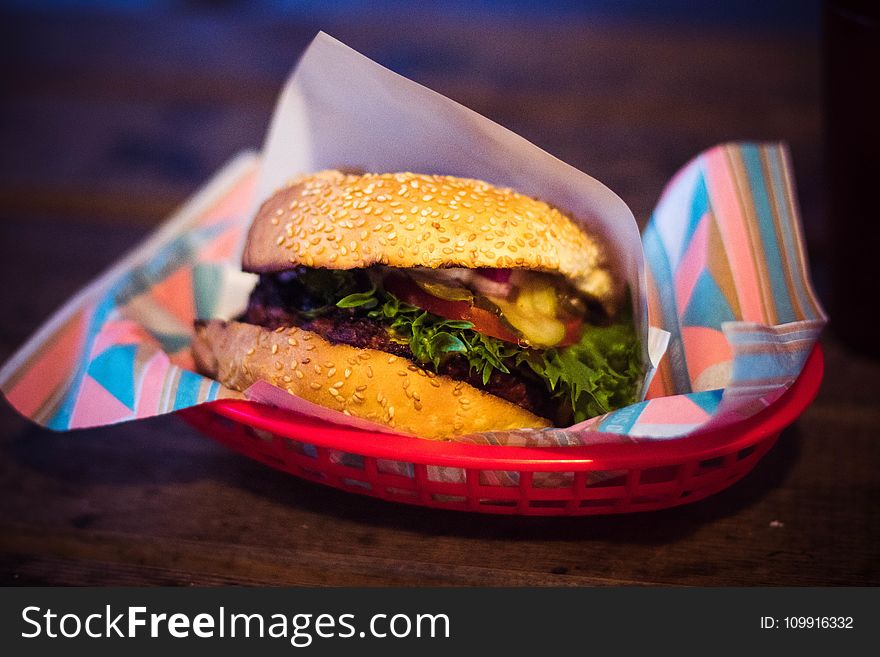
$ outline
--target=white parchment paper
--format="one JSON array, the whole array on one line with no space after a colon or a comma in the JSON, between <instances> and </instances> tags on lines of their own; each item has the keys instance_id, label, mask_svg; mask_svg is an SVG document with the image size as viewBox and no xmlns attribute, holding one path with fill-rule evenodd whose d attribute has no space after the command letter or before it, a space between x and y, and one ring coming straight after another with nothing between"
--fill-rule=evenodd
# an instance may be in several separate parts
<instances>
[{"instance_id":1,"label":"white parchment paper","mask_svg":"<svg viewBox=\"0 0 880 657\"><path fill-rule=\"evenodd\" d=\"M292 178L325 169L353 169L374 172L414 172L476 178L544 200L568 213L606 243L614 267L629 284L649 378L666 347L665 331L652 331L649 339L645 293L643 252L638 227L628 206L601 182L554 157L523 138L466 107L385 68L324 33L319 33L302 57L282 91L264 146L253 208ZM298 400L286 400L282 395L269 395L262 385L246 393L253 398L308 412ZM338 423L351 424L350 418L334 411Z\"/></svg>"}]
</instances>

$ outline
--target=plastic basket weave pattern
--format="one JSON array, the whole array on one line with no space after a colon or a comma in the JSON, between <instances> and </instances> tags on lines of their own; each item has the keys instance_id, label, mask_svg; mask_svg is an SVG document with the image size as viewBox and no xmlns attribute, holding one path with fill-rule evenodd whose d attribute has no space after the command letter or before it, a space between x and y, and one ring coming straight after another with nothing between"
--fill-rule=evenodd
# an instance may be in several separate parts
<instances>
[{"instance_id":1,"label":"plastic basket weave pattern","mask_svg":"<svg viewBox=\"0 0 880 657\"><path fill-rule=\"evenodd\" d=\"M738 424L720 430L699 432L684 438L632 444L605 444L579 447L529 448L429 441L416 438L370 432L327 424L293 413L245 401L221 401L181 411L186 420L217 441L267 465L314 482L381 499L429 507L485 513L554 516L610 514L655 510L693 502L718 492L745 476L774 444L780 432L801 414L818 392L825 364L821 348L817 346L807 361L802 374L782 397L762 412ZM460 474L460 481L451 482L436 475L451 471Z\"/></svg>"}]
</instances>

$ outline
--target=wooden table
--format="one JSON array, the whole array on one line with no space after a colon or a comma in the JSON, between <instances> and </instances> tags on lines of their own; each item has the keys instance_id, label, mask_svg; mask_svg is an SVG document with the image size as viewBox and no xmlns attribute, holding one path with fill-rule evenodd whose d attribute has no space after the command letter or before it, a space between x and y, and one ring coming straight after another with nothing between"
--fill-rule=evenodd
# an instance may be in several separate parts
<instances>
[{"instance_id":1,"label":"wooden table","mask_svg":"<svg viewBox=\"0 0 880 657\"><path fill-rule=\"evenodd\" d=\"M669 177L699 150L730 138L783 139L791 145L817 283L825 287L819 45L815 33L721 26L681 27L644 21L618 23L575 16L569 20L463 19L451 15L293 22L269 15L86 15L54 13L1 15L3 59L15 63L2 77L0 211L0 359L4 359L64 300L140 239L239 149L259 146L280 85L297 55L320 27L377 60L499 121L618 191L643 223ZM880 584L880 448L876 391L880 364L852 355L826 336L827 376L816 401L747 478L721 494L690 506L650 514L572 519L520 519L428 511L376 501L309 484L245 459L204 438L174 417L103 429L59 434L36 428L0 402L0 584L428 584L432 585L731 584Z\"/></svg>"}]
</instances>

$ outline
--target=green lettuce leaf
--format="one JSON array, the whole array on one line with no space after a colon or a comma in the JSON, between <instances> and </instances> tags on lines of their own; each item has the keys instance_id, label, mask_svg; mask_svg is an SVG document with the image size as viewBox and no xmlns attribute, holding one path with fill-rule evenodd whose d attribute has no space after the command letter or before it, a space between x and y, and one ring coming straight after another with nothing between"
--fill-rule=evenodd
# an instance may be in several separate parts
<instances>
[{"instance_id":1,"label":"green lettuce leaf","mask_svg":"<svg viewBox=\"0 0 880 657\"><path fill-rule=\"evenodd\" d=\"M572 422L576 423L633 403L643 376L640 346L632 319L627 317L609 326L584 325L580 342L567 347L537 350L524 347L478 333L470 322L442 318L402 301L389 292L375 288L355 290L356 281L351 277L321 275L316 280L321 284L320 297L339 307L353 309L385 324L395 340L408 345L416 361L435 370L449 357L464 357L472 372L477 372L485 386L495 370L505 373L516 371L530 375L542 381L555 399L570 406Z\"/></svg>"},{"instance_id":2,"label":"green lettuce leaf","mask_svg":"<svg viewBox=\"0 0 880 657\"><path fill-rule=\"evenodd\" d=\"M337 301L335 305L342 308L349 308L362 307L368 309L374 308L379 303L375 296L375 286L372 289L366 292L359 292L350 294Z\"/></svg>"},{"instance_id":3,"label":"green lettuce leaf","mask_svg":"<svg viewBox=\"0 0 880 657\"><path fill-rule=\"evenodd\" d=\"M602 327L586 325L579 342L566 348L523 352L518 357L519 362L524 363L537 375L545 381L549 390L557 396L570 402L575 423L633 403L644 374L641 362L640 344L636 337L633 323L629 321Z\"/></svg>"}]
</instances>

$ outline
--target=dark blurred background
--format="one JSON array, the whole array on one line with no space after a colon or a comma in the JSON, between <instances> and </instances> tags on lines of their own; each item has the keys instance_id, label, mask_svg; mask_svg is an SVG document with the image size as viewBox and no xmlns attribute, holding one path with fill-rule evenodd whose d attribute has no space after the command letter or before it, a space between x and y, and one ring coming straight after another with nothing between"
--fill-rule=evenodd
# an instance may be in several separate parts
<instances>
[{"instance_id":1,"label":"dark blurred background","mask_svg":"<svg viewBox=\"0 0 880 657\"><path fill-rule=\"evenodd\" d=\"M471 107L601 180L622 196L643 226L669 177L701 150L727 140L783 140L791 149L815 281L829 302L831 262L845 272L877 260L863 253L880 223L870 221L876 157L866 127L880 124L866 99L877 83L876 24L868 1L754 0L739 2L622 0L381 2L98 0L0 3L0 363L58 306L146 234L241 149L259 149L280 86L317 30L323 30L391 69ZM683 510L566 524L421 512L316 487L233 455L170 417L62 436L34 428L3 403L0 410L0 582L98 583L512 583L841 584L878 583L876 384L880 367L824 336L828 371L820 397L742 484ZM836 22L835 166L826 166L824 49L831 11ZM846 273L847 288L857 295L855 325L868 326L864 274ZM834 179L847 204L831 216L829 182Z\"/></svg>"},{"instance_id":2,"label":"dark blurred background","mask_svg":"<svg viewBox=\"0 0 880 657\"><path fill-rule=\"evenodd\" d=\"M0 15L0 91L0 237L0 275L14 278L29 258L52 257L59 266L76 257L82 276L55 275L40 284L41 307L51 308L174 209L239 150L259 148L280 87L304 47L322 29L379 62L482 113L609 185L623 197L643 225L670 176L703 148L731 139L785 140L791 146L818 284L825 287L823 213L825 205L821 132L820 3L816 0L755 0L746 2L611 0L529 2L490 0L420 3L392 0L373 2L150 0L96 1L52 0L3 3ZM3 305L21 320L0 327L4 357L42 318L32 312L32 295L15 295ZM103 244L92 260L48 243Z\"/></svg>"},{"instance_id":3,"label":"dark blurred background","mask_svg":"<svg viewBox=\"0 0 880 657\"><path fill-rule=\"evenodd\" d=\"M5 219L63 216L123 232L156 224L239 149L259 147L280 86L308 42L320 28L390 68L459 101L519 133L559 157L605 182L628 202L641 222L646 219L668 178L698 151L727 139L783 139L791 145L812 245L822 243L820 6L815 0L728 2L573 1L505 2L494 0L419 3L390 0L375 2L99 1L58 1L6 4L2 14L2 151L0 155L0 205Z\"/></svg>"}]
</instances>

